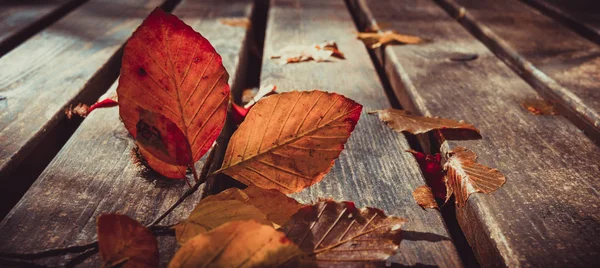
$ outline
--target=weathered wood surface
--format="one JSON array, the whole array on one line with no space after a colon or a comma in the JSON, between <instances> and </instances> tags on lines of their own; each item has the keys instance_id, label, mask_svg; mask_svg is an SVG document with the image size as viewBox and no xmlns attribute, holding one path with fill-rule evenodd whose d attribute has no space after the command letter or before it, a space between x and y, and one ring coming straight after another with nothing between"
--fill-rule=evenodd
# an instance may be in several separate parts
<instances>
[{"instance_id":1,"label":"weathered wood surface","mask_svg":"<svg viewBox=\"0 0 600 268\"><path fill-rule=\"evenodd\" d=\"M395 91L404 107L416 113L466 120L480 129L484 139L468 141L451 141L444 143L441 149L445 152L457 146L464 146L479 154L478 162L498 169L507 176L507 182L503 187L489 195L475 194L470 197L466 206L457 210L458 221L482 266L537 267L592 267L600 258L600 194L600 149L573 125L562 116L535 116L520 106L524 99L540 98L535 91L458 23L432 1L412 0L392 1L370 0L353 0L351 5L359 8L362 23L391 23L389 28L408 34L418 35L432 41L418 45L390 46L377 52ZM471 61L451 61L457 55L477 53L478 58Z\"/></svg>"},{"instance_id":2,"label":"weathered wood surface","mask_svg":"<svg viewBox=\"0 0 600 268\"><path fill-rule=\"evenodd\" d=\"M593 0L522 0L566 24L574 30L597 43L600 44L600 2Z\"/></svg>"},{"instance_id":3,"label":"weathered wood surface","mask_svg":"<svg viewBox=\"0 0 600 268\"><path fill-rule=\"evenodd\" d=\"M22 199L0 224L0 252L31 252L91 242L95 239L97 216L103 213L119 213L128 215L144 224L148 224L172 205L189 187L182 181L153 181L141 175L130 154L133 142L119 119L118 108L98 109L87 117L68 142ZM252 7L252 0L214 0L198 2L183 0L173 12L212 42L223 58L223 62L230 75L230 81L234 86L242 81L239 69L243 48L247 37L247 30L242 27L226 26L219 22L219 18L249 18ZM160 224L173 224L186 217L201 197L200 190L188 199ZM137 7L131 6L131 10L138 10L137 16L130 14L131 19L126 25L134 30L159 2L139 1ZM176 248L175 237L159 237L162 267L166 265ZM58 257L38 261L49 266L64 263L68 260ZM99 266L97 255L85 261L84 266ZM201 168L203 160L197 163L197 168ZM108 92L114 92L116 84Z\"/></svg>"},{"instance_id":4,"label":"weathered wood surface","mask_svg":"<svg viewBox=\"0 0 600 268\"><path fill-rule=\"evenodd\" d=\"M369 111L391 107L364 45L355 36L356 28L343 0L273 0L270 5L265 44L261 84L275 84L279 91L319 89L339 93L356 101L364 106L361 118L347 144L331 171L322 181L293 196L302 202L310 202L322 197L332 197L337 200L354 200L358 206L371 206L380 208L389 214L407 218L409 222L405 226L405 238L402 242L400 253L392 259L403 265L436 265L442 267L458 267L462 265L439 212L435 210L422 210L412 198L412 191L417 187L426 183L413 157L404 151L410 148L404 136L393 132L375 116L366 114ZM330 62L318 63L313 62L279 65L270 57L286 46L291 45L320 43L324 40L334 40L347 58L344 60L334 59Z\"/></svg>"},{"instance_id":5,"label":"weathered wood surface","mask_svg":"<svg viewBox=\"0 0 600 268\"><path fill-rule=\"evenodd\" d=\"M575 120L577 124L587 123L588 127L582 127L595 140L600 144L600 46L582 37L557 21L545 16L533 8L519 1L514 0L502 1L439 0L442 5L456 14L461 7L465 8L467 14L459 20L480 38L498 55L505 60L546 97L571 110L566 114L572 118L571 114L578 116L582 120Z\"/></svg>"},{"instance_id":6,"label":"weathered wood surface","mask_svg":"<svg viewBox=\"0 0 600 268\"><path fill-rule=\"evenodd\" d=\"M44 1L21 1L10 0L0 2L0 57L21 42L63 15L85 0L66 0Z\"/></svg>"}]
</instances>

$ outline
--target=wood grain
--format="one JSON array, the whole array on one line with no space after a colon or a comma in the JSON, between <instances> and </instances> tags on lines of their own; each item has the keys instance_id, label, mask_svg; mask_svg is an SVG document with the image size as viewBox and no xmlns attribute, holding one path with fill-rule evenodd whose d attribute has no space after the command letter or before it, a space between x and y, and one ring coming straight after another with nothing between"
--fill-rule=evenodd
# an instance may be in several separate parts
<instances>
[{"instance_id":1,"label":"wood grain","mask_svg":"<svg viewBox=\"0 0 600 268\"><path fill-rule=\"evenodd\" d=\"M86 0L66 0L44 1L20 1L10 0L0 2L0 56L1 56L37 32L61 17Z\"/></svg>"},{"instance_id":2,"label":"wood grain","mask_svg":"<svg viewBox=\"0 0 600 268\"><path fill-rule=\"evenodd\" d=\"M558 22L543 15L538 11L516 0L501 3L497 1L439 0L442 5L454 15L461 8L466 9L466 15L459 20L471 31L520 74L542 94L568 110L565 114L571 118L580 117L574 122L580 126L587 122L588 127L581 127L596 141L600 144L600 92L599 88L600 80L600 46L582 37Z\"/></svg>"},{"instance_id":3,"label":"wood grain","mask_svg":"<svg viewBox=\"0 0 600 268\"><path fill-rule=\"evenodd\" d=\"M537 93L491 52L432 1L411 0L393 1L355 0L353 5L362 8L362 23L391 22L390 28L432 40L428 43L418 45L390 46L377 52L401 104L417 114L467 120L480 129L483 139L470 141L447 141L441 146L442 153L461 145L478 154L478 162L500 170L507 178L506 184L497 191L487 195L475 194L470 197L465 207L457 210L458 222L483 267L590 267L599 260L600 238L600 149L564 117L556 116L535 116L520 106L521 100L539 97ZM476 53L478 58L471 61L452 61L454 55Z\"/></svg>"},{"instance_id":4,"label":"wood grain","mask_svg":"<svg viewBox=\"0 0 600 268\"><path fill-rule=\"evenodd\" d=\"M96 219L99 214L112 212L126 214L144 224L149 223L174 203L188 187L183 181L151 180L138 173L138 168L132 161L130 154L133 142L119 119L117 108L97 110L87 117L68 142L22 199L0 224L0 252L32 252L46 249L87 243L95 239ZM252 7L252 0L231 0L225 1L213 0L200 3L192 1L182 1L174 13L202 34L212 43L223 58L223 62L231 76L230 82L235 86L238 82L238 66L243 66L241 56L248 32L244 28L227 26L220 23L218 19L231 17L248 18ZM197 192L160 224L173 224L187 216L201 196L201 192ZM159 242L162 266L165 266L174 252L176 246L175 237L160 237ZM126 25L135 29L141 21L157 4L139 0L136 7L131 3L130 10L138 10L139 19L132 19ZM60 258L50 258L38 261L46 265L64 263L68 259ZM84 262L84 266L99 266L97 256ZM197 167L201 168L203 160L197 163ZM108 91L114 92L116 84Z\"/></svg>"},{"instance_id":5,"label":"wood grain","mask_svg":"<svg viewBox=\"0 0 600 268\"><path fill-rule=\"evenodd\" d=\"M375 116L366 114L369 111L391 107L364 45L355 37L356 28L343 0L273 0L270 5L265 44L261 84L275 84L279 91L320 89L341 94L356 101L364 106L362 115L353 133L331 171L322 181L293 196L301 202L315 201L320 197L332 197L337 200L348 200L355 201L358 207L371 206L380 208L390 215L395 215L410 220L405 226L407 239L402 241L399 254L395 256L393 260L403 265L436 265L442 267L458 267L462 265L441 217L438 211L421 209L412 198L412 191L417 187L426 183L412 155L403 151L410 148L404 136L389 129ZM310 62L282 65L269 58L285 46L292 45L319 43L324 40L336 41L339 48L345 55L347 59L320 63Z\"/></svg>"}]
</instances>

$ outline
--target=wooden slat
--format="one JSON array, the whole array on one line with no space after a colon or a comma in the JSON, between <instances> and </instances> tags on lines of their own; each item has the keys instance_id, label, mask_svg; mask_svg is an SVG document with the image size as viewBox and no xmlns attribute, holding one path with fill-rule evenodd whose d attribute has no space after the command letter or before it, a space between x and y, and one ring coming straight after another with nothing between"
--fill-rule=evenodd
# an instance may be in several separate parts
<instances>
[{"instance_id":1,"label":"wooden slat","mask_svg":"<svg viewBox=\"0 0 600 268\"><path fill-rule=\"evenodd\" d=\"M575 119L575 123L579 125L587 123L588 127L582 126L583 130L587 131L592 138L600 144L600 75L600 46L582 37L555 20L543 15L538 11L519 1L511 0L505 3L496 1L465 1L439 0L441 4L456 15L461 8L466 8L466 15L460 20L498 55L505 60L546 97L558 103L570 111L564 114L578 116L580 120Z\"/></svg>"},{"instance_id":2,"label":"wooden slat","mask_svg":"<svg viewBox=\"0 0 600 268\"><path fill-rule=\"evenodd\" d=\"M85 0L57 0L55 1L4 1L0 2L0 56L4 54L24 40L37 32L65 14Z\"/></svg>"},{"instance_id":3,"label":"wooden slat","mask_svg":"<svg viewBox=\"0 0 600 268\"><path fill-rule=\"evenodd\" d=\"M144 224L149 223L174 203L189 187L182 181L150 181L140 174L130 155L133 143L126 130L120 121L117 108L97 110L87 117L68 142L22 199L0 224L0 252L33 252L47 249L87 243L95 239L97 216L103 213L120 213L128 215ZM200 2L183 0L173 12L211 41L223 58L223 62L230 75L230 83L234 86L244 82L242 70L238 70L243 64L242 51L247 38L247 28L227 26L219 22L219 18L250 18L253 0L208 0ZM200 190L188 199L160 224L173 224L186 217L200 198ZM143 18L158 4L139 0L135 7L132 2L129 10L137 10L135 14L129 14L131 20L124 25L133 29L138 26ZM175 237L159 237L162 266L166 266L176 247ZM67 259L49 258L38 262L46 265L64 263ZM97 255L83 264L87 267L100 267ZM115 5L114 16L118 15L119 7ZM203 165L203 160L197 163L198 170ZM114 92L116 84L108 92Z\"/></svg>"},{"instance_id":4,"label":"wooden slat","mask_svg":"<svg viewBox=\"0 0 600 268\"><path fill-rule=\"evenodd\" d=\"M330 173L320 182L298 194L292 195L302 202L311 202L320 197L332 197L338 200L351 200L356 202L358 206L371 206L381 208L389 214L407 218L409 222L405 226L405 240L402 241L400 253L393 260L404 265L437 265L441 267L458 267L462 265L438 210L422 210L412 198L412 191L418 186L426 184L413 157L408 153L404 152L409 146L404 136L392 131L375 116L366 114L368 111L391 107L365 47L354 35L356 28L343 0L272 0L270 6L265 43L261 84L273 84L277 86L278 91L319 89L342 94L358 102L364 106L361 118L346 146ZM341 50L347 59L324 63L311 62L283 65L279 65L269 57L287 45L319 43L324 40L336 41ZM432 240L437 242L433 243L424 240Z\"/></svg>"},{"instance_id":5,"label":"wooden slat","mask_svg":"<svg viewBox=\"0 0 600 268\"><path fill-rule=\"evenodd\" d=\"M441 148L444 153L457 146L464 146L479 154L478 162L498 169L507 176L507 182L503 187L489 195L475 194L470 197L465 207L457 210L457 219L482 266L535 267L586 267L598 262L600 249L600 193L600 149L564 117L556 116L535 116L520 106L521 101L539 96L534 90L451 17L432 1L412 0L391 1L371 0L353 0L351 5L360 9L362 23L390 23L390 28L408 34L418 35L432 41L419 45L389 46L377 52L401 104L416 113L466 120L481 130L483 139L468 141L446 141ZM472 61L451 61L459 53L476 53L479 57Z\"/></svg>"},{"instance_id":6,"label":"wooden slat","mask_svg":"<svg viewBox=\"0 0 600 268\"><path fill-rule=\"evenodd\" d=\"M592 0L522 0L566 24L574 30L597 43L600 44L600 2Z\"/></svg>"}]
</instances>

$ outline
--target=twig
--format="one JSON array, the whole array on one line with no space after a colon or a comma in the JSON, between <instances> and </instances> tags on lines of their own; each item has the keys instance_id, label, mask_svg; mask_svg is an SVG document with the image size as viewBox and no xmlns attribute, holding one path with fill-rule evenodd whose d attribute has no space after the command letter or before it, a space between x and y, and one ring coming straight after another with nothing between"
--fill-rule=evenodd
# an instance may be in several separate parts
<instances>
[{"instance_id":1,"label":"twig","mask_svg":"<svg viewBox=\"0 0 600 268\"><path fill-rule=\"evenodd\" d=\"M32 253L0 253L0 258L20 259L27 260L31 260L50 257L74 253L81 253L93 248L97 248L97 241L95 241L90 243L82 245L71 246L63 248L53 249Z\"/></svg>"}]
</instances>

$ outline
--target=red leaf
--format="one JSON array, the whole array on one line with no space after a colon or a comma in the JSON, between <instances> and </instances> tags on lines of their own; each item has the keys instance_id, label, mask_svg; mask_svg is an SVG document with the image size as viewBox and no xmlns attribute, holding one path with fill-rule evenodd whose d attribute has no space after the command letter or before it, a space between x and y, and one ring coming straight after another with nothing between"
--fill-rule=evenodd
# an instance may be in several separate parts
<instances>
[{"instance_id":1,"label":"red leaf","mask_svg":"<svg viewBox=\"0 0 600 268\"><path fill-rule=\"evenodd\" d=\"M223 127L229 98L228 75L222 63L222 59L208 41L176 17L156 8L135 32L125 46L118 89L120 115L127 129L136 140L142 155L153 169L165 176L176 178L183 178L187 167L197 161L208 151ZM145 135L144 141L140 141L140 135Z\"/></svg>"},{"instance_id":2,"label":"red leaf","mask_svg":"<svg viewBox=\"0 0 600 268\"><path fill-rule=\"evenodd\" d=\"M446 197L446 187L444 179L444 172L441 163L441 157L439 153L432 155L427 155L423 153L417 151L411 150L406 151L412 153L420 167L426 180L428 185L431 187L435 197L441 199Z\"/></svg>"}]
</instances>

